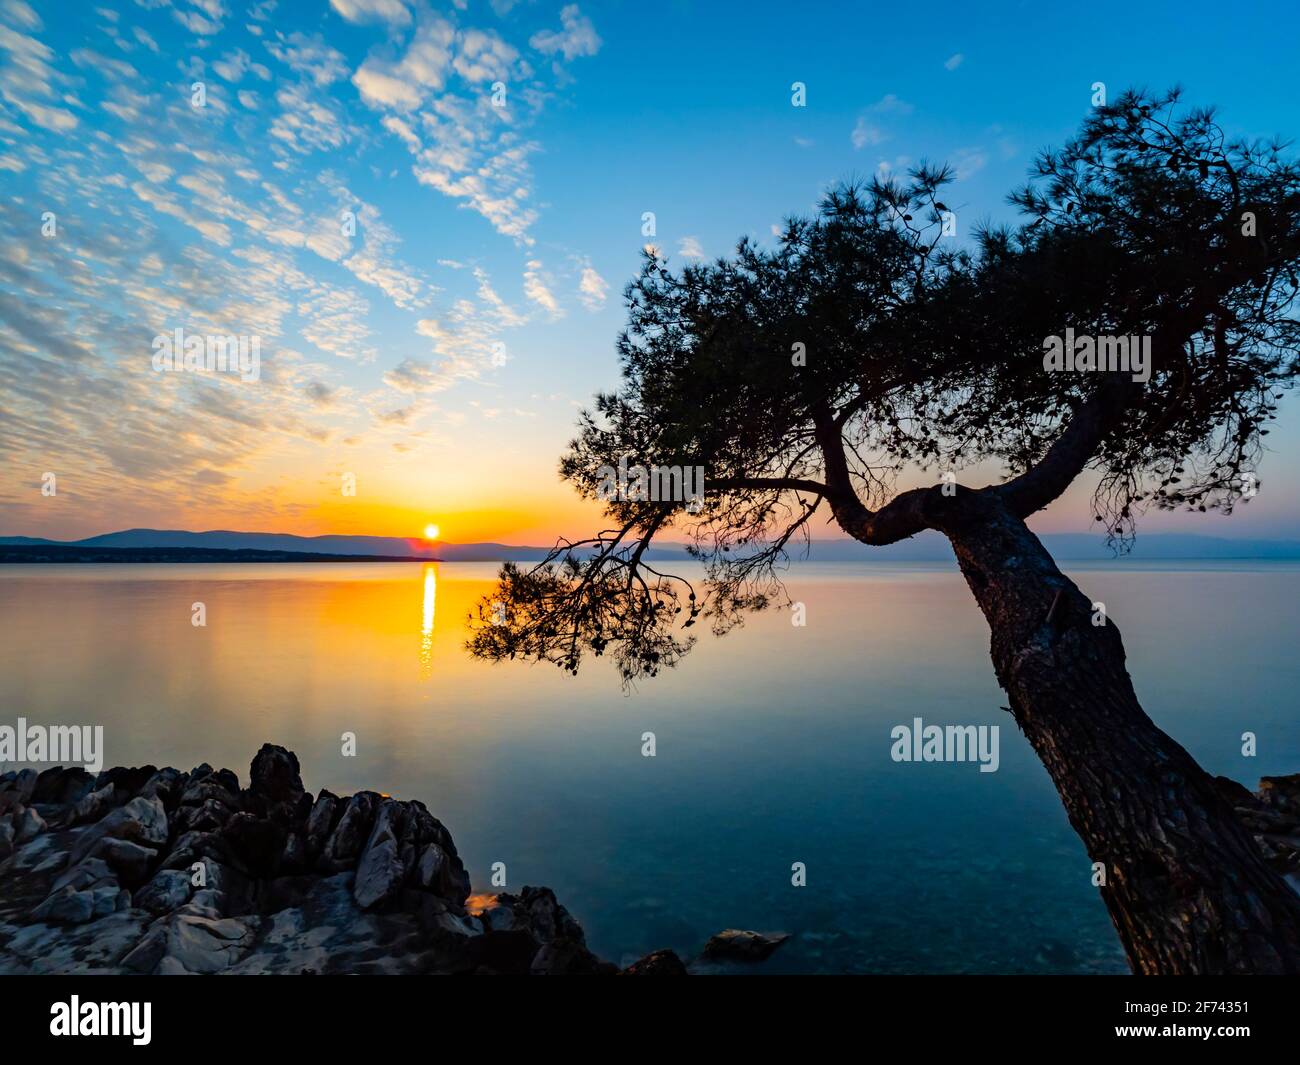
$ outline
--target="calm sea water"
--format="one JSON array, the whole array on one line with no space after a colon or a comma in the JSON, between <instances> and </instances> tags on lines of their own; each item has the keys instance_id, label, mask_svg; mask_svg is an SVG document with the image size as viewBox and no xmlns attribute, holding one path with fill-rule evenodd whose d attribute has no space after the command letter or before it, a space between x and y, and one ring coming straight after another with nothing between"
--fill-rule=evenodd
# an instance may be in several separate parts
<instances>
[{"instance_id":1,"label":"calm sea water","mask_svg":"<svg viewBox=\"0 0 1300 1065\"><path fill-rule=\"evenodd\" d=\"M617 962L666 946L694 955L710 934L730 926L797 934L762 969L769 972L1124 972L1124 962L1079 844L1048 778L1007 715L987 657L987 629L955 567L805 564L791 571L790 593L806 605L806 627L792 627L788 613L759 616L721 641L706 634L683 664L625 696L606 660L590 660L575 679L552 667L474 662L463 650L467 612L491 588L495 567L477 564L0 566L0 722L104 724L108 764L226 765L247 782L249 760L264 740L296 750L307 787L345 793L364 788L422 800L450 827L479 891L488 887L492 862L505 862L509 888L546 883L584 924L593 950ZM1123 630L1136 686L1148 712L1212 771L1245 781L1300 769L1297 715L1300 566L1289 563L1066 566ZM975 764L903 764L890 760L890 728L919 716L928 724L1001 724L1001 768L981 774ZM341 733L357 734L357 757L341 757ZM1258 735L1258 757L1242 757L1240 735ZM642 733L656 733L657 757L642 757ZM806 864L807 887L791 886L793 862ZM206 604L207 627L191 626L193 603Z\"/></svg>"}]
</instances>

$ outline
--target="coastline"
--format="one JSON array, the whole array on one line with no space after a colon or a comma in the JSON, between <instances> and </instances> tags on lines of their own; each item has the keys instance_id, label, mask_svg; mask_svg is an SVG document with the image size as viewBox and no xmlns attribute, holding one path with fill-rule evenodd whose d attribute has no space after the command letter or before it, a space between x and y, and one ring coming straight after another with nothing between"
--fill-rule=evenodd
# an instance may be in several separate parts
<instances>
[{"instance_id":1,"label":"coastline","mask_svg":"<svg viewBox=\"0 0 1300 1065\"><path fill-rule=\"evenodd\" d=\"M421 803L366 791L343 797L322 789L314 798L302 785L297 757L285 748L265 743L251 763L248 788L230 771L203 764L188 772L151 766L107 769L94 776L79 767L0 774L0 973L157 974L263 974L686 975L688 966L671 950L657 950L621 970L588 950L582 927L547 887L525 886L516 893L474 893L451 834ZM729 928L708 941L690 971L758 962L770 955L785 938Z\"/></svg>"}]
</instances>

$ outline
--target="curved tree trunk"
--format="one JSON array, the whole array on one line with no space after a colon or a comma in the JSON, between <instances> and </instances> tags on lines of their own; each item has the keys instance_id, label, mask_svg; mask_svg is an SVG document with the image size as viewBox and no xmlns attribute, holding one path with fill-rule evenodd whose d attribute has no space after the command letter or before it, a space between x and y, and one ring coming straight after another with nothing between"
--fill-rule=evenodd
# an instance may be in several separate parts
<instances>
[{"instance_id":1,"label":"curved tree trunk","mask_svg":"<svg viewBox=\"0 0 1300 1065\"><path fill-rule=\"evenodd\" d=\"M956 503L943 523L964 575L989 623L993 663L1016 721L1046 767L1092 860L1105 864L1106 884L1100 890L1136 973L1300 973L1300 899L1266 863L1212 779L1183 748L1153 723L1139 705L1126 669L1121 636L1112 622L1094 626L1091 603L1062 572L1024 522L996 501L969 495Z\"/></svg>"}]
</instances>

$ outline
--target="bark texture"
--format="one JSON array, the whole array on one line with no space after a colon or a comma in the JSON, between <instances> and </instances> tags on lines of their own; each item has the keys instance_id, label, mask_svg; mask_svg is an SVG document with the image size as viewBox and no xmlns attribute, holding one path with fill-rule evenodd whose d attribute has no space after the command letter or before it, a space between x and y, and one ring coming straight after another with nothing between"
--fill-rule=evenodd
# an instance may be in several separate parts
<instances>
[{"instance_id":1,"label":"bark texture","mask_svg":"<svg viewBox=\"0 0 1300 1065\"><path fill-rule=\"evenodd\" d=\"M1269 867L1213 780L1180 745L1156 726L1139 705L1126 666L1120 633L1112 620L1095 626L1092 603L1061 571L1024 522L996 497L963 491L957 499L939 500L934 492L928 505L935 525L949 537L964 575L990 625L992 660L1016 721L1046 767L1092 860L1105 864L1106 884L1100 889L1134 970L1141 974L1300 973L1300 897Z\"/></svg>"}]
</instances>

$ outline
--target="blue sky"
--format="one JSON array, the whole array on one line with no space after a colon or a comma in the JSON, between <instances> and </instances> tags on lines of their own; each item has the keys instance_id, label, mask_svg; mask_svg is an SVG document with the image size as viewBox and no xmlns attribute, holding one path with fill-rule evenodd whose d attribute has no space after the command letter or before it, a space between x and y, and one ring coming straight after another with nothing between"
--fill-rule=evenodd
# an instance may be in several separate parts
<instances>
[{"instance_id":1,"label":"blue sky","mask_svg":"<svg viewBox=\"0 0 1300 1065\"><path fill-rule=\"evenodd\" d=\"M620 293L649 241L677 263L726 253L743 233L767 240L784 215L808 211L831 182L932 160L953 162L959 234L981 219L1011 216L1003 201L1039 148L1067 138L1088 108L1093 86L1185 86L1189 103L1217 103L1229 133L1263 137L1297 133L1293 79L1281 57L1300 27L1295 8L1279 5L1141 4L1115 9L1043 4L938 4L910 14L879 4L477 2L432 5L421 0L58 0L0 0L0 173L6 189L0 223L0 392L5 410L2 532L74 536L136 524L395 534L436 516L449 539L533 541L586 530L592 516L554 476L578 407L617 382L613 340L623 320ZM1231 521L1153 516L1144 526L1231 535L1298 535L1300 432L1286 408L1258 499ZM257 385L149 372L150 338L177 326L262 337L263 370ZM1086 494L1076 491L1051 510L1044 528L1087 528ZM62 472L57 502L37 491L44 471ZM356 474L358 498L339 499L342 474ZM807 107L791 106L793 82L806 85ZM655 212L656 235L642 236L643 213ZM54 237L39 230L46 211L58 218ZM356 216L355 233L341 232L343 212ZM495 83L505 87L505 107L491 103ZM203 84L204 107L192 106L193 84Z\"/></svg>"}]
</instances>

